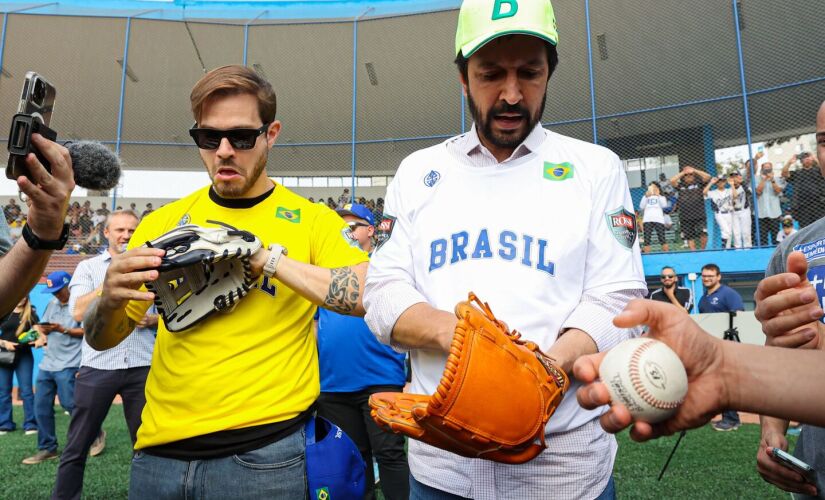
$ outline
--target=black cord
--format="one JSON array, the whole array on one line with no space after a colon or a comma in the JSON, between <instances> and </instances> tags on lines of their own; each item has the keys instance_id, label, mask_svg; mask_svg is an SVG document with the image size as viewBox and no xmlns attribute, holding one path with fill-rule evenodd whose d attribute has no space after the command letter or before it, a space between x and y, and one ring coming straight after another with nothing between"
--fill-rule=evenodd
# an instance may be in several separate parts
<instances>
[{"instance_id":1,"label":"black cord","mask_svg":"<svg viewBox=\"0 0 825 500\"><path fill-rule=\"evenodd\" d=\"M204 63L197 45L194 38L193 34L189 26L188 22L184 17L184 24L189 36L200 64L204 73L208 73Z\"/></svg>"},{"instance_id":2,"label":"black cord","mask_svg":"<svg viewBox=\"0 0 825 500\"><path fill-rule=\"evenodd\" d=\"M684 429L680 434L671 452L660 473L656 481L661 481L662 478L669 465L669 464L677 449L683 437L685 436L686 432Z\"/></svg>"}]
</instances>

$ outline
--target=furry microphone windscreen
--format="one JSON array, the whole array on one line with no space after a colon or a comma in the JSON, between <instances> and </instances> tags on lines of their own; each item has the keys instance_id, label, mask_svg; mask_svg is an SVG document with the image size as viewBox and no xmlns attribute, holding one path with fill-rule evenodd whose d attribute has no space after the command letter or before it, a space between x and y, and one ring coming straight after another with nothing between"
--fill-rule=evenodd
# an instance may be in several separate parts
<instances>
[{"instance_id":1,"label":"furry microphone windscreen","mask_svg":"<svg viewBox=\"0 0 825 500\"><path fill-rule=\"evenodd\" d=\"M65 144L71 155L75 183L79 186L93 190L104 191L114 188L120 179L121 171L121 162L117 155L107 147L99 142L89 141L79 141Z\"/></svg>"}]
</instances>

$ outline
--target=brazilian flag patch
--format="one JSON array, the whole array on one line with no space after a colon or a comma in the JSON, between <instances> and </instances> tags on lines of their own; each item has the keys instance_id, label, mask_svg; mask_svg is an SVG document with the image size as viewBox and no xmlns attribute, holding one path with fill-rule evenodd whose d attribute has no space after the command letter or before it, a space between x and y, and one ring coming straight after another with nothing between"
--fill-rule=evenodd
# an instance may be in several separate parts
<instances>
[{"instance_id":1,"label":"brazilian flag patch","mask_svg":"<svg viewBox=\"0 0 825 500\"><path fill-rule=\"evenodd\" d=\"M287 209L283 207L278 207L276 211L276 218L281 218L293 223L300 223L301 217L301 213L300 209L293 210Z\"/></svg>"},{"instance_id":2,"label":"brazilian flag patch","mask_svg":"<svg viewBox=\"0 0 825 500\"><path fill-rule=\"evenodd\" d=\"M563 181L574 177L574 165L569 162L558 163L546 162L544 164L544 178L553 181Z\"/></svg>"},{"instance_id":3,"label":"brazilian flag patch","mask_svg":"<svg viewBox=\"0 0 825 500\"><path fill-rule=\"evenodd\" d=\"M316 496L316 500L330 500L330 495L328 487L321 487L323 488L316 489L315 492Z\"/></svg>"}]
</instances>

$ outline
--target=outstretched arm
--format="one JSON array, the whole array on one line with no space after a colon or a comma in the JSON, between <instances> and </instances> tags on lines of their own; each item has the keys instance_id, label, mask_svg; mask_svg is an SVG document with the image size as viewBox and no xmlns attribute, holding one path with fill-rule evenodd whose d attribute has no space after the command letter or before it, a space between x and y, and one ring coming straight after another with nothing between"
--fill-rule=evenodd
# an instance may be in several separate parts
<instances>
[{"instance_id":1,"label":"outstretched arm","mask_svg":"<svg viewBox=\"0 0 825 500\"><path fill-rule=\"evenodd\" d=\"M723 341L711 336L690 318L685 311L665 303L646 300L635 300L613 320L616 326L626 328L644 324L649 326L650 336L664 342L674 350L685 365L689 380L688 392L683 403L672 417L658 424L635 422L630 436L635 440L642 441L701 426L722 410L735 409L805 422L820 426L825 425L825 398L821 397L820 381L825 375L825 351L797 350L756 346ZM574 376L587 385L578 390L577 397L581 406L592 409L611 402L606 386L597 380L599 367L606 353L600 353L578 359L574 367ZM609 432L617 432L633 424L628 408L617 403L601 417L602 427Z\"/></svg>"},{"instance_id":2,"label":"outstretched arm","mask_svg":"<svg viewBox=\"0 0 825 500\"><path fill-rule=\"evenodd\" d=\"M50 162L52 167L51 175L31 152L26 159L26 164L36 184L26 177L21 176L17 180L18 187L30 198L31 202L26 225L39 239L52 241L60 238L70 195L74 187L74 183L71 159L66 148L43 138L38 134L32 134L32 142ZM0 261L0 316L4 316L13 309L25 293L32 289L41 276L52 253L50 250L32 250L22 237Z\"/></svg>"},{"instance_id":3,"label":"outstretched arm","mask_svg":"<svg viewBox=\"0 0 825 500\"><path fill-rule=\"evenodd\" d=\"M364 285L368 264L364 262L351 266L329 269L302 262L283 256L278 262L276 272L277 279L294 291L314 304L331 310L337 313L356 316L364 316L365 312L362 301ZM264 264L269 257L269 250L261 249L252 257L251 266L254 275L261 275Z\"/></svg>"}]
</instances>

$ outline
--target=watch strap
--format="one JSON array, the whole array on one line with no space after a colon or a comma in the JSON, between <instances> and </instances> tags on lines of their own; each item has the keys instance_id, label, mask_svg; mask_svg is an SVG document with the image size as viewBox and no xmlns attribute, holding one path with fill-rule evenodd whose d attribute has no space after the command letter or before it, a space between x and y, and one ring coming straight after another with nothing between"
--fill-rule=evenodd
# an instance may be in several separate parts
<instances>
[{"instance_id":1,"label":"watch strap","mask_svg":"<svg viewBox=\"0 0 825 500\"><path fill-rule=\"evenodd\" d=\"M69 223L64 223L60 237L56 240L44 240L35 235L27 223L24 225L22 231L22 236L30 248L34 250L59 250L64 248L67 242L69 235Z\"/></svg>"},{"instance_id":2,"label":"watch strap","mask_svg":"<svg viewBox=\"0 0 825 500\"><path fill-rule=\"evenodd\" d=\"M282 255L287 255L287 249L282 245L273 243L268 246L269 254L266 262L263 267L263 274L269 278L275 277L278 263Z\"/></svg>"}]
</instances>

